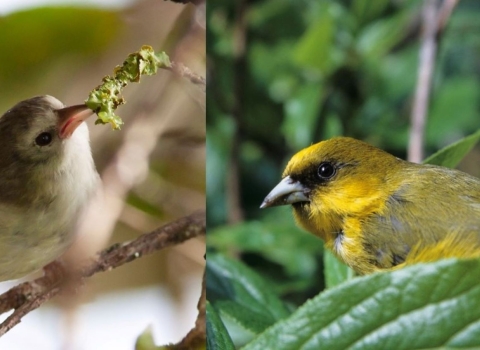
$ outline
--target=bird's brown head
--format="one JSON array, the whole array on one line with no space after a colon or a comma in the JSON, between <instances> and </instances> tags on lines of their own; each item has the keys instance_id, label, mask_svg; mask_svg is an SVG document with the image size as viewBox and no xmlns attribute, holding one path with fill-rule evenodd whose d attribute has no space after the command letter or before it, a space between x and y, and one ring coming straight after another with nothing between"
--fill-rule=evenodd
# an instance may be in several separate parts
<instances>
[{"instance_id":1,"label":"bird's brown head","mask_svg":"<svg viewBox=\"0 0 480 350\"><path fill-rule=\"evenodd\" d=\"M38 96L19 102L0 117L0 182L0 192L4 203L11 203L18 207L31 207L35 202L42 203L49 198L54 198L56 192L51 187L58 181L59 177L69 171L73 171L73 165L79 157L89 159L85 167L92 165L88 128L82 121L93 113L84 105L66 107L58 100L51 96Z\"/></svg>"},{"instance_id":2,"label":"bird's brown head","mask_svg":"<svg viewBox=\"0 0 480 350\"><path fill-rule=\"evenodd\" d=\"M355 139L344 137L338 137L312 145L295 154L288 163L282 177L282 181L271 191L262 204L261 208L281 205L292 204L296 218L299 224L309 231L324 238L326 232L340 229L343 219L348 216L363 215L380 209L388 196L388 191L385 191L386 182L390 180L390 175L396 172L404 161L366 143Z\"/></svg>"},{"instance_id":3,"label":"bird's brown head","mask_svg":"<svg viewBox=\"0 0 480 350\"><path fill-rule=\"evenodd\" d=\"M93 113L84 105L65 107L59 100L49 95L35 97L19 102L0 117L0 135L2 135L0 155L5 159L13 158L16 162L44 163L50 160L54 160L61 156L64 147L62 146L71 136L84 120Z\"/></svg>"}]
</instances>

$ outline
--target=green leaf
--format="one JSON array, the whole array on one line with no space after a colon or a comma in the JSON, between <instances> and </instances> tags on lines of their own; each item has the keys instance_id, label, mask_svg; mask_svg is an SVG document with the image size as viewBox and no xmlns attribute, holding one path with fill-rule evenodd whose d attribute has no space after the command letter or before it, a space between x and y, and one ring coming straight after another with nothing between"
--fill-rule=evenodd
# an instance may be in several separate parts
<instances>
[{"instance_id":1,"label":"green leaf","mask_svg":"<svg viewBox=\"0 0 480 350\"><path fill-rule=\"evenodd\" d=\"M324 91L323 87L319 84L308 84L299 88L294 95L285 103L285 117L282 125L281 130L288 144L291 149L302 149L312 144L316 121L317 121L321 103L323 99Z\"/></svg>"},{"instance_id":2,"label":"green leaf","mask_svg":"<svg viewBox=\"0 0 480 350\"><path fill-rule=\"evenodd\" d=\"M272 287L253 271L243 264L237 261L216 253L209 253L207 259L207 293L209 300L215 307L228 330L235 344L243 344L272 324L290 314L286 307L273 291Z\"/></svg>"},{"instance_id":3,"label":"green leaf","mask_svg":"<svg viewBox=\"0 0 480 350\"><path fill-rule=\"evenodd\" d=\"M269 95L274 101L281 102L290 97L298 83L300 77L293 68L290 60L292 49L296 42L294 39L281 41L275 44L267 46L262 42L258 42L254 41L249 44L248 56L251 73L255 78L256 83L266 90L268 90Z\"/></svg>"},{"instance_id":4,"label":"green leaf","mask_svg":"<svg viewBox=\"0 0 480 350\"><path fill-rule=\"evenodd\" d=\"M365 23L375 18L381 14L389 4L391 0L377 0L373 1L369 0L356 0L352 2L352 11L355 15L360 23Z\"/></svg>"},{"instance_id":5,"label":"green leaf","mask_svg":"<svg viewBox=\"0 0 480 350\"><path fill-rule=\"evenodd\" d=\"M329 251L325 249L324 256L324 268L325 280L327 288L331 288L344 282L354 277L354 273L353 270L343 263L337 258Z\"/></svg>"},{"instance_id":6,"label":"green leaf","mask_svg":"<svg viewBox=\"0 0 480 350\"><path fill-rule=\"evenodd\" d=\"M328 290L306 303L287 319L277 323L248 344L242 350L287 349L315 350L320 349L366 349L370 350L399 349L427 349L480 347L480 309L477 304L480 299L480 260L464 260L450 259L428 264L414 265L394 272L380 273L354 279L337 287Z\"/></svg>"},{"instance_id":7,"label":"green leaf","mask_svg":"<svg viewBox=\"0 0 480 350\"><path fill-rule=\"evenodd\" d=\"M152 332L152 330L151 326L148 326L139 336L137 339L135 346L135 350L157 350L158 348L155 344Z\"/></svg>"},{"instance_id":8,"label":"green leaf","mask_svg":"<svg viewBox=\"0 0 480 350\"><path fill-rule=\"evenodd\" d=\"M130 192L127 197L126 202L130 205L144 212L145 213L158 218L164 218L165 216L161 209L157 206L144 199L138 195L132 192Z\"/></svg>"},{"instance_id":9,"label":"green leaf","mask_svg":"<svg viewBox=\"0 0 480 350\"><path fill-rule=\"evenodd\" d=\"M312 23L305 33L300 39L293 51L293 58L296 63L306 68L312 68L316 69L324 75L328 74L339 65L343 59L343 54L334 43L334 36L336 28L335 17L340 8L338 4L332 3L327 4L325 3L317 20Z\"/></svg>"},{"instance_id":10,"label":"green leaf","mask_svg":"<svg viewBox=\"0 0 480 350\"><path fill-rule=\"evenodd\" d=\"M252 221L243 223L233 226L225 226L209 231L208 240L208 246L216 248L224 252L234 249L238 251L258 253L271 261L281 265L290 276L303 276L309 278L313 278L312 274L316 272L317 258L323 250L323 244L321 240L313 235L302 230L296 226L291 213L291 208L286 207L282 208L278 207L260 221Z\"/></svg>"},{"instance_id":11,"label":"green leaf","mask_svg":"<svg viewBox=\"0 0 480 350\"><path fill-rule=\"evenodd\" d=\"M428 117L425 134L426 144L441 147L445 146L458 139L460 133L461 136L467 135L478 128L478 111L480 96L480 84L474 75L469 77L453 77L444 81L435 91Z\"/></svg>"},{"instance_id":12,"label":"green leaf","mask_svg":"<svg viewBox=\"0 0 480 350\"><path fill-rule=\"evenodd\" d=\"M344 129L341 120L339 116L335 114L328 114L327 116L326 114L325 124L323 127L322 134L324 135L324 139L328 139L333 137L340 136L344 135Z\"/></svg>"},{"instance_id":13,"label":"green leaf","mask_svg":"<svg viewBox=\"0 0 480 350\"><path fill-rule=\"evenodd\" d=\"M235 348L233 343L223 323L212 305L207 301L206 306L206 322L207 344L207 350L234 350Z\"/></svg>"},{"instance_id":14,"label":"green leaf","mask_svg":"<svg viewBox=\"0 0 480 350\"><path fill-rule=\"evenodd\" d=\"M361 32L357 41L357 45L358 51L368 58L380 58L389 52L405 35L405 25L411 18L410 14L404 13L400 13L397 15L392 17L379 20L374 22L368 26Z\"/></svg>"},{"instance_id":15,"label":"green leaf","mask_svg":"<svg viewBox=\"0 0 480 350\"><path fill-rule=\"evenodd\" d=\"M480 130L479 130L473 134L466 137L450 145L435 153L426 159L425 159L423 163L444 166L450 168L455 168L458 164L465 156L475 145L480 139Z\"/></svg>"}]
</instances>

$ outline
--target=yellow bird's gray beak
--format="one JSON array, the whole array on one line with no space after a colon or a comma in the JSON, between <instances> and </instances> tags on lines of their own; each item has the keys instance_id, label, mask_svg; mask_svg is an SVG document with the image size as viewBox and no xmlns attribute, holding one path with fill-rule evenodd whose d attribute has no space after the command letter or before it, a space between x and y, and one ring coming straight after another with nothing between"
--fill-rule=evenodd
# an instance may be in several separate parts
<instances>
[{"instance_id":1,"label":"yellow bird's gray beak","mask_svg":"<svg viewBox=\"0 0 480 350\"><path fill-rule=\"evenodd\" d=\"M260 207L261 209L274 206L286 205L295 203L300 202L309 202L310 200L307 195L311 191L299 182L291 179L290 176L287 176L281 180L267 196L262 203Z\"/></svg>"}]
</instances>

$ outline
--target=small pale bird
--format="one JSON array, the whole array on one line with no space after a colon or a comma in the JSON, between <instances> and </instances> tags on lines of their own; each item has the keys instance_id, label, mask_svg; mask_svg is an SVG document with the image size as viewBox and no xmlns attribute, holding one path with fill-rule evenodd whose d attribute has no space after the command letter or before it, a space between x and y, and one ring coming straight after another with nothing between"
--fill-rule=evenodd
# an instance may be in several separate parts
<instances>
[{"instance_id":1,"label":"small pale bird","mask_svg":"<svg viewBox=\"0 0 480 350\"><path fill-rule=\"evenodd\" d=\"M79 216L90 200L100 180L94 164L90 148L88 126L82 122L93 113L84 105L66 107L58 100L51 96L38 96L20 102L1 116L0 125L0 281L19 278L43 267L60 256L72 243L76 224Z\"/></svg>"}]
</instances>

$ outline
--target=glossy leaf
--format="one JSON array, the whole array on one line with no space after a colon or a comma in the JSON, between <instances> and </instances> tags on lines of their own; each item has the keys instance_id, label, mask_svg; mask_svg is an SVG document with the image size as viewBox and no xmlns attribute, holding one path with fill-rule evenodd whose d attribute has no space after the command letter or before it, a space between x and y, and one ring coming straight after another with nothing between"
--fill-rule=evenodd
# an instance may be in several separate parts
<instances>
[{"instance_id":1,"label":"glossy leaf","mask_svg":"<svg viewBox=\"0 0 480 350\"><path fill-rule=\"evenodd\" d=\"M357 43L357 47L359 51L368 58L374 58L381 57L389 52L405 35L404 27L409 19L405 14L400 13L396 16L376 21L364 28L359 37Z\"/></svg>"},{"instance_id":2,"label":"glossy leaf","mask_svg":"<svg viewBox=\"0 0 480 350\"><path fill-rule=\"evenodd\" d=\"M315 124L318 118L320 108L323 98L324 92L322 88L319 84L309 84L298 89L294 95L285 103L285 117L282 126L282 130L291 149L301 149L311 144L314 140Z\"/></svg>"},{"instance_id":3,"label":"glossy leaf","mask_svg":"<svg viewBox=\"0 0 480 350\"><path fill-rule=\"evenodd\" d=\"M441 148L455 141L461 136L467 135L479 128L478 118L478 112L480 96L480 83L476 77L472 76L471 77L453 78L446 81L439 86L432 101L428 116L425 135L426 145L433 145Z\"/></svg>"},{"instance_id":4,"label":"glossy leaf","mask_svg":"<svg viewBox=\"0 0 480 350\"><path fill-rule=\"evenodd\" d=\"M323 74L329 74L341 61L341 52L334 45L334 36L336 28L335 17L335 12L341 8L335 3L323 4L320 14L317 20L313 22L305 33L300 39L293 52L293 57L295 62L303 67L316 69Z\"/></svg>"},{"instance_id":5,"label":"glossy leaf","mask_svg":"<svg viewBox=\"0 0 480 350\"><path fill-rule=\"evenodd\" d=\"M355 15L359 22L363 23L368 21L380 15L385 9L388 5L390 1L388 0L378 0L374 1L368 0L356 0L351 3L352 7L352 11Z\"/></svg>"},{"instance_id":6,"label":"glossy leaf","mask_svg":"<svg viewBox=\"0 0 480 350\"><path fill-rule=\"evenodd\" d=\"M284 304L273 291L273 288L252 270L245 265L237 261L216 253L209 253L207 257L207 293L209 301L214 305L227 329L235 344L243 344L272 324L288 315L288 311Z\"/></svg>"},{"instance_id":7,"label":"glossy leaf","mask_svg":"<svg viewBox=\"0 0 480 350\"><path fill-rule=\"evenodd\" d=\"M302 230L295 225L290 208L273 208L270 214L261 221L253 221L232 226L221 227L214 230L210 231L208 238L208 245L218 249L225 253L234 249L244 252L254 252L260 254L271 261L281 265L290 276L307 276L311 278L316 268L316 260L323 249L322 241L318 238Z\"/></svg>"},{"instance_id":8,"label":"glossy leaf","mask_svg":"<svg viewBox=\"0 0 480 350\"><path fill-rule=\"evenodd\" d=\"M446 147L424 160L424 164L430 164L439 165L451 168L455 168L465 156L475 145L480 139L480 129L476 132Z\"/></svg>"},{"instance_id":9,"label":"glossy leaf","mask_svg":"<svg viewBox=\"0 0 480 350\"><path fill-rule=\"evenodd\" d=\"M354 273L353 270L343 263L328 250L325 250L324 255L324 267L325 281L327 288L331 288L344 282L354 277Z\"/></svg>"},{"instance_id":10,"label":"glossy leaf","mask_svg":"<svg viewBox=\"0 0 480 350\"><path fill-rule=\"evenodd\" d=\"M235 348L233 343L224 325L213 306L207 301L206 308L206 322L207 344L207 350L234 350Z\"/></svg>"},{"instance_id":11,"label":"glossy leaf","mask_svg":"<svg viewBox=\"0 0 480 350\"><path fill-rule=\"evenodd\" d=\"M247 350L274 349L278 350L295 349L311 350L326 349L332 350L339 349L427 349L480 347L480 309L477 304L480 299L480 261L451 259L429 264L420 264L389 273L380 273L356 279L331 289L308 301L288 318L276 324L242 349Z\"/></svg>"}]
</instances>

